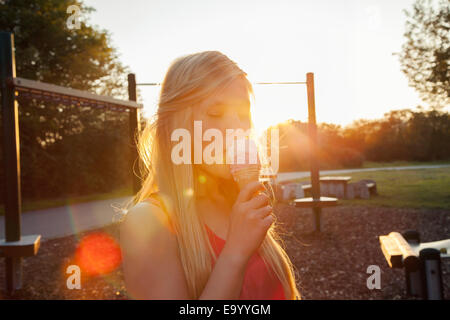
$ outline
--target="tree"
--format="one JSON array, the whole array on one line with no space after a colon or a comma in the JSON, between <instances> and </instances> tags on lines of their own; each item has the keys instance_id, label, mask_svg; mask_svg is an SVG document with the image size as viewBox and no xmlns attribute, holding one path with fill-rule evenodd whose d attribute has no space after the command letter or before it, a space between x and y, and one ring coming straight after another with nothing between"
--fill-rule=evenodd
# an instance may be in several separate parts
<instances>
[{"instance_id":1,"label":"tree","mask_svg":"<svg viewBox=\"0 0 450 320\"><path fill-rule=\"evenodd\" d=\"M0 2L0 30L14 32L16 55L16 67L18 76L26 78L98 93L122 97L126 96L126 69L120 62L115 48L110 45L110 34L105 30L99 30L87 24L89 15L95 9L85 6L81 1L67 0L5 0ZM66 9L71 5L77 5L80 9L80 29L69 29L66 24L70 15Z\"/></svg>"},{"instance_id":2,"label":"tree","mask_svg":"<svg viewBox=\"0 0 450 320\"><path fill-rule=\"evenodd\" d=\"M72 190L87 193L93 189L97 191L124 181L119 175L124 176L129 169L125 160L128 153L124 144L129 142L128 131L128 119L124 113L60 104L51 101L23 100L19 97L19 115L20 125L22 185L25 196L36 195L60 195L66 182ZM120 62L116 49L112 46L109 32L88 25L89 13L95 9L85 6L81 0L0 0L0 30L14 33L17 76L30 79L97 93L127 100L127 77L128 69ZM71 14L66 11L71 4L80 7L80 29L71 29L67 28L67 21Z\"/></svg>"},{"instance_id":3,"label":"tree","mask_svg":"<svg viewBox=\"0 0 450 320\"><path fill-rule=\"evenodd\" d=\"M110 34L105 30L99 30L87 24L89 15L95 9L85 6L81 1L67 0L2 0L0 4L0 30L14 33L17 76L30 79L121 98L127 98L127 76L128 70L120 62L115 48L110 45ZM90 108L76 108L66 105L55 105L51 103L39 101L19 101L20 105L30 107L22 117L23 108L19 108L19 114L24 125L22 136L24 140L34 139L43 145L54 143L56 139L61 139L65 136L82 132L84 122L102 122L102 118L98 120ZM77 5L80 9L80 29L69 29L66 22L70 16L66 9L71 5ZM115 113L105 110L103 115L99 113L97 116L112 118L116 117ZM33 136L29 138L26 128L35 128Z\"/></svg>"},{"instance_id":4,"label":"tree","mask_svg":"<svg viewBox=\"0 0 450 320\"><path fill-rule=\"evenodd\" d=\"M423 100L429 103L431 107L440 108L450 105L450 85L449 81L450 75L450 7L447 0L434 1L430 0L417 0L414 4L412 12L404 10L407 17L405 37L406 41L402 47L402 51L399 55L399 59L401 64L401 69L408 77L410 86L414 87L420 94Z\"/></svg>"}]
</instances>

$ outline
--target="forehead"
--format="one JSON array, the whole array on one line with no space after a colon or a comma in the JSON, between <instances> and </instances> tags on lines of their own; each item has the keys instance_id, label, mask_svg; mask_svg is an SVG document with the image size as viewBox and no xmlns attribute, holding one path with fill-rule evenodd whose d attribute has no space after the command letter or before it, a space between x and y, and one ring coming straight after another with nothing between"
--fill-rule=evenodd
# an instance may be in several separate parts
<instances>
[{"instance_id":1,"label":"forehead","mask_svg":"<svg viewBox=\"0 0 450 320\"><path fill-rule=\"evenodd\" d=\"M226 104L231 105L250 104L249 94L247 88L242 80L236 80L231 83L228 87L222 90L213 96L206 102L206 106L216 105L217 104Z\"/></svg>"}]
</instances>

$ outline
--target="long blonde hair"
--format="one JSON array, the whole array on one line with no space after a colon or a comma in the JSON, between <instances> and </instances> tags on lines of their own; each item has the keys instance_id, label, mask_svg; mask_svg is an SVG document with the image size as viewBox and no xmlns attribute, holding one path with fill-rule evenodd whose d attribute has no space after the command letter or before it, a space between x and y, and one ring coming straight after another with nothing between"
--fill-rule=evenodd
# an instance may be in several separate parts
<instances>
[{"instance_id":1,"label":"long blonde hair","mask_svg":"<svg viewBox=\"0 0 450 320\"><path fill-rule=\"evenodd\" d=\"M125 206L129 208L149 198L152 193L158 192L177 238L179 251L191 299L198 299L206 284L212 270L212 257L217 258L208 238L206 228L196 213L193 195L197 188L192 165L183 164L175 165L171 160L171 133L178 128L192 129L192 108L218 92L236 79L242 79L251 95L254 96L253 88L244 71L225 55L218 51L205 51L179 57L172 62L166 74L161 87L157 112L153 120L148 120L137 141L140 163L142 186L138 193ZM301 299L296 286L293 265L280 243L281 239L275 230L277 226L275 222L268 231L266 237L258 251L264 261L281 281L287 299Z\"/></svg>"}]
</instances>

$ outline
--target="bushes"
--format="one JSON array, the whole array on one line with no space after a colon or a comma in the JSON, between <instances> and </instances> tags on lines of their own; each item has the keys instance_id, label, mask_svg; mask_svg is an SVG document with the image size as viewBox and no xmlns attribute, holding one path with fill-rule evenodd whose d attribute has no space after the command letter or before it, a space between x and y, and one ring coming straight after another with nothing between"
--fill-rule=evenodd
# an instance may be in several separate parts
<instances>
[{"instance_id":1,"label":"bushes","mask_svg":"<svg viewBox=\"0 0 450 320\"><path fill-rule=\"evenodd\" d=\"M317 132L319 152L318 157L321 169L331 169L357 167L361 167L365 159L372 161L433 161L450 159L450 113L433 109L424 112L419 106L417 111L407 109L395 110L385 114L383 119L369 120L359 120L344 128L336 125L323 123L319 124ZM292 120L277 126L280 131L280 146L285 147L280 152L280 172L309 170L309 151L307 123Z\"/></svg>"},{"instance_id":2,"label":"bushes","mask_svg":"<svg viewBox=\"0 0 450 320\"><path fill-rule=\"evenodd\" d=\"M353 168L362 167L364 161L364 157L361 153L356 150L349 148L340 148L342 149L338 149L337 158L339 163L345 168Z\"/></svg>"}]
</instances>

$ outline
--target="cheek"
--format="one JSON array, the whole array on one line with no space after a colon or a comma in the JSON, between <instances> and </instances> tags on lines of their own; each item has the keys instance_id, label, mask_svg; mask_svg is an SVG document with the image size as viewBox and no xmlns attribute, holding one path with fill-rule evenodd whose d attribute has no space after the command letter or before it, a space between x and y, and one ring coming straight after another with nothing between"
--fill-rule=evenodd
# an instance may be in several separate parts
<instances>
[{"instance_id":1,"label":"cheek","mask_svg":"<svg viewBox=\"0 0 450 320\"><path fill-rule=\"evenodd\" d=\"M202 124L203 134L209 129L215 129L219 130L222 134L223 141L222 146L223 160L223 164L206 164L203 160L201 165L200 163L200 167L211 175L217 177L230 180L231 176L228 165L226 164L225 153L225 149L226 128L224 125L224 121L220 119L214 120L216 119L208 119L202 118ZM202 153L206 147L213 142L209 141L202 141Z\"/></svg>"},{"instance_id":2,"label":"cheek","mask_svg":"<svg viewBox=\"0 0 450 320\"><path fill-rule=\"evenodd\" d=\"M213 118L209 119L207 118L202 119L203 131L204 132L209 129L217 129L221 131L224 135L226 128L226 123L220 118L215 119Z\"/></svg>"},{"instance_id":3,"label":"cheek","mask_svg":"<svg viewBox=\"0 0 450 320\"><path fill-rule=\"evenodd\" d=\"M200 165L201 169L205 171L212 176L224 179L228 179L232 178L228 165L222 164L223 165L218 164L214 164L208 165L204 163Z\"/></svg>"},{"instance_id":4,"label":"cheek","mask_svg":"<svg viewBox=\"0 0 450 320\"><path fill-rule=\"evenodd\" d=\"M224 146L225 145L226 137L226 130L229 129L226 125L225 121L221 119L206 119L202 121L202 124L203 134L209 129L215 129L220 131L222 136L223 142ZM203 148L211 142L205 141L203 143Z\"/></svg>"}]
</instances>

